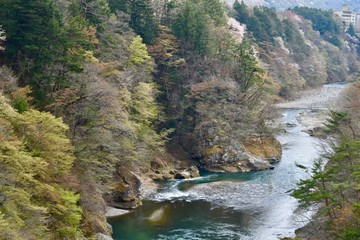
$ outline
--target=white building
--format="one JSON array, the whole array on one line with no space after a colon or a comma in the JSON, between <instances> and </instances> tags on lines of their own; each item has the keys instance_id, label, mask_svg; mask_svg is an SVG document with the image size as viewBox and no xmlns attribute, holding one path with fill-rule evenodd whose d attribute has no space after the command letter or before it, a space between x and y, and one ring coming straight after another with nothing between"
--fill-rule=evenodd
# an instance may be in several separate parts
<instances>
[{"instance_id":1,"label":"white building","mask_svg":"<svg viewBox=\"0 0 360 240\"><path fill-rule=\"evenodd\" d=\"M339 16L344 24L346 29L352 24L355 28L360 27L358 23L359 23L359 14L356 14L356 12L352 10L351 11L349 7L346 3L345 5L344 3L342 11L335 12L335 14Z\"/></svg>"}]
</instances>

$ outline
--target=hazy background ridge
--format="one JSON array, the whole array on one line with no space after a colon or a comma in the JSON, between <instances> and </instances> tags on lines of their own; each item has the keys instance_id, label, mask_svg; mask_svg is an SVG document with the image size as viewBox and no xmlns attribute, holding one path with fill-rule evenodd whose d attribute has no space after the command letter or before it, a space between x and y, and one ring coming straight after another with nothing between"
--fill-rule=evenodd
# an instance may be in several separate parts
<instances>
[{"instance_id":1,"label":"hazy background ridge","mask_svg":"<svg viewBox=\"0 0 360 240\"><path fill-rule=\"evenodd\" d=\"M341 9L343 4L347 4L351 7L350 8L355 10L359 12L360 10L360 1L358 0L314 0L310 1L306 0L244 0L244 2L248 5L262 5L270 7L274 7L278 9L283 9L291 7L300 6L304 6L316 8L328 9L339 10ZM234 0L225 0L226 3L233 4Z\"/></svg>"}]
</instances>

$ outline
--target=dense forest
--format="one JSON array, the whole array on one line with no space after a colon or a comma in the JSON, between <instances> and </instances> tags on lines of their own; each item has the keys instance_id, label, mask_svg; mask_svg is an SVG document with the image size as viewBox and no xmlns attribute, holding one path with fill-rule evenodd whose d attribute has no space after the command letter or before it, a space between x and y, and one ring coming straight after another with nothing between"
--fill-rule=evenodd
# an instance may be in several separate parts
<instances>
[{"instance_id":1,"label":"dense forest","mask_svg":"<svg viewBox=\"0 0 360 240\"><path fill-rule=\"evenodd\" d=\"M142 182L148 178L156 181L197 176L198 170L239 172L270 169L281 158L281 147L268 126L273 117L272 102L294 98L295 91L331 82L349 80L357 71L358 38L345 32L330 12L317 9L297 8L279 13L267 7L250 7L236 1L232 9L218 0L196 0L176 1L154 0L14 0L1 0L0 8L0 239L96 239L112 233L105 219L106 205L129 210L141 205ZM347 123L357 116L345 113L334 113L334 121L328 126L344 140L328 158L334 160L342 156L343 147L355 149L358 143L357 127ZM352 196L356 193L357 167L343 168L334 162L327 171L342 171L338 176L352 172L347 186L339 186L333 191L342 189ZM344 199L336 199L329 207L342 205ZM357 205L345 205L356 209Z\"/></svg>"},{"instance_id":2,"label":"dense forest","mask_svg":"<svg viewBox=\"0 0 360 240\"><path fill-rule=\"evenodd\" d=\"M279 95L284 98L292 98L294 94L294 90L297 90L308 87L315 87L327 82L331 82L344 81L353 75L357 73L358 69L357 63L358 47L359 42L358 38L350 35L343 30L341 21L332 15L330 11L318 9L313 9L305 7L299 7L279 13L276 13L275 9L264 7L258 7L250 8L242 2L236 1L234 4L234 17L241 23L246 24L249 33L257 46L261 65L271 77L281 83L281 87Z\"/></svg>"}]
</instances>

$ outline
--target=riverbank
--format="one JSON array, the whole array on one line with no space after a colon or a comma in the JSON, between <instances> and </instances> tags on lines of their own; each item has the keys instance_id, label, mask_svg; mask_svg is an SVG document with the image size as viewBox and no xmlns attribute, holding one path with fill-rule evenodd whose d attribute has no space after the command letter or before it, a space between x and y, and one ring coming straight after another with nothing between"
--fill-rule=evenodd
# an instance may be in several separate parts
<instances>
[{"instance_id":1,"label":"riverbank","mask_svg":"<svg viewBox=\"0 0 360 240\"><path fill-rule=\"evenodd\" d=\"M329 110L337 110L341 109L343 95L347 88L348 84L332 84L330 85L325 85L320 88L310 90L299 93L298 98L293 101L277 104L276 107L282 109L292 108L303 109L303 110L296 118L303 128L302 132L306 132L315 137L317 132L320 133L324 127L329 115ZM321 218L316 220L312 220L304 226L295 231L297 237L293 239L330 239L329 233L325 232L322 227L326 224L326 219ZM286 239L291 239L293 238L283 238Z\"/></svg>"},{"instance_id":2,"label":"riverbank","mask_svg":"<svg viewBox=\"0 0 360 240\"><path fill-rule=\"evenodd\" d=\"M347 84L328 84L321 87L307 90L299 92L296 96L295 100L275 104L275 108L286 109L308 109L312 110L319 109L335 109L339 108L339 98L343 92L346 88Z\"/></svg>"},{"instance_id":3,"label":"riverbank","mask_svg":"<svg viewBox=\"0 0 360 240\"><path fill-rule=\"evenodd\" d=\"M295 237L295 230L304 226L308 221L311 213L305 215L306 219L300 219L297 200L285 192L296 187L296 183L307 176L302 170L296 167L295 162L304 166L311 166L320 155L318 147L321 140L304 133L305 125L316 125L315 120L321 122L319 115L320 111L328 112L328 104L333 98L328 96L335 95L339 97L344 86L334 86L330 85L301 94L302 97L292 102L282 104L282 117L278 123L284 125L286 131L276 135L283 148L283 155L281 161L275 164L275 169L268 171L241 173L216 173L204 172L201 177L193 179L181 179L165 182L159 182L159 192L152 194L147 194L143 206L124 215L108 220L114 231L113 238L117 240L148 239L178 239L182 238L216 240L214 239L275 240L286 236ZM338 102L334 101L334 105Z\"/></svg>"},{"instance_id":4,"label":"riverbank","mask_svg":"<svg viewBox=\"0 0 360 240\"><path fill-rule=\"evenodd\" d=\"M341 97L346 88L347 84L329 84L321 87L304 91L299 92L296 99L292 101L279 103L274 106L279 109L306 109L296 118L303 127L303 131L308 133L313 136L317 135L324 127L324 123L326 123L328 116L330 110L338 110L341 106Z\"/></svg>"},{"instance_id":5,"label":"riverbank","mask_svg":"<svg viewBox=\"0 0 360 240\"><path fill-rule=\"evenodd\" d=\"M202 176L194 179L169 181L161 184L159 192L147 198L139 209L109 221L114 231L114 239L119 240L154 239L201 239L214 240L218 239L267 240L277 240L282 237L290 236L295 238L295 230L302 227L307 222L298 221L299 214L296 210L298 206L297 200L285 192L294 188L299 179L307 177L301 169L296 167L295 162L305 166L311 166L313 160L319 157L317 146L320 140L312 137L301 131L302 127L295 117L305 110L287 109L283 111L281 122L293 122L294 126L286 128L286 132L279 134L277 137L283 147L283 155L281 161L275 164L275 168L270 171L264 171L241 173L217 173L203 172ZM156 215L156 221L152 221Z\"/></svg>"}]
</instances>

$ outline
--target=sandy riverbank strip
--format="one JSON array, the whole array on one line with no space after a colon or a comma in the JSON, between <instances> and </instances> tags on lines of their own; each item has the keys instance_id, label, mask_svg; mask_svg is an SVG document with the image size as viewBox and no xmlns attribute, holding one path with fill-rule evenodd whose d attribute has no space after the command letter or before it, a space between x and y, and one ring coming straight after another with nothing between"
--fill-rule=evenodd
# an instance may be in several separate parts
<instances>
[{"instance_id":1,"label":"sandy riverbank strip","mask_svg":"<svg viewBox=\"0 0 360 240\"><path fill-rule=\"evenodd\" d=\"M298 98L292 101L281 103L275 104L276 108L281 109L307 109L303 112L296 118L303 126L305 132L312 133L317 129L323 127L326 122L330 110L336 110L340 108L341 102L341 97L347 86L346 84L329 84L321 87L304 91L298 93Z\"/></svg>"},{"instance_id":2,"label":"sandy riverbank strip","mask_svg":"<svg viewBox=\"0 0 360 240\"><path fill-rule=\"evenodd\" d=\"M298 92L296 100L276 104L275 106L278 108L293 108L316 109L329 109L336 110L339 106L339 99L343 92L346 88L347 84L331 84L327 85L324 85L321 87L304 91Z\"/></svg>"},{"instance_id":3,"label":"sandy riverbank strip","mask_svg":"<svg viewBox=\"0 0 360 240\"><path fill-rule=\"evenodd\" d=\"M129 210L121 209L110 207L108 206L106 209L105 217L107 218L116 217L127 214L130 212Z\"/></svg>"}]
</instances>

